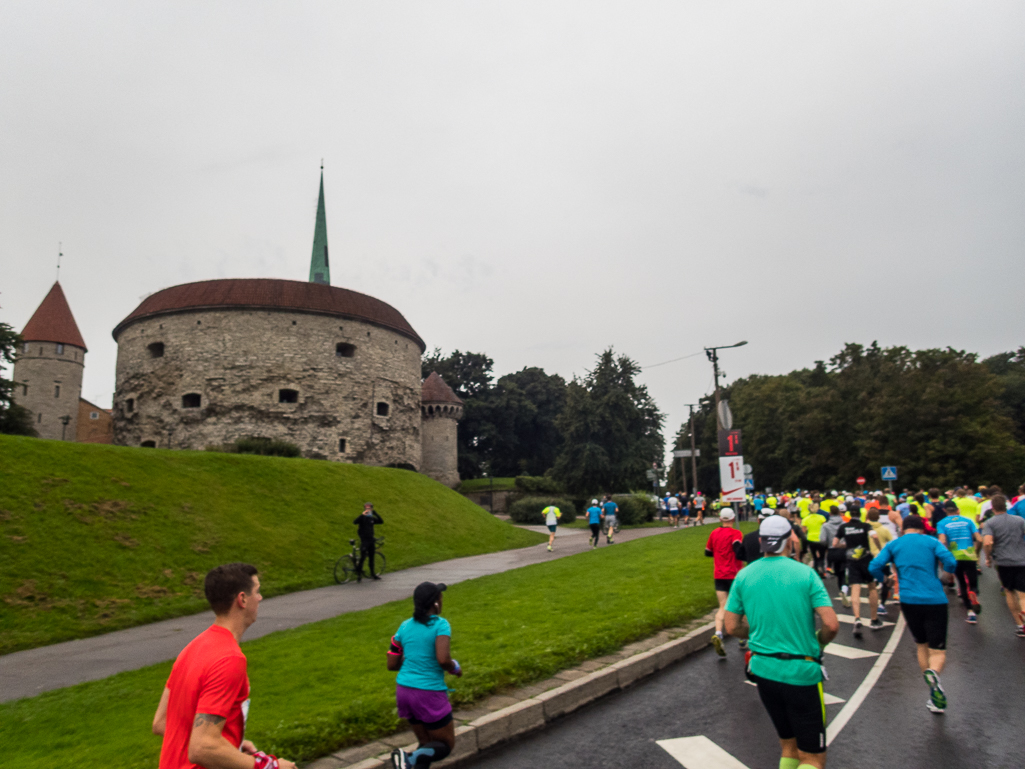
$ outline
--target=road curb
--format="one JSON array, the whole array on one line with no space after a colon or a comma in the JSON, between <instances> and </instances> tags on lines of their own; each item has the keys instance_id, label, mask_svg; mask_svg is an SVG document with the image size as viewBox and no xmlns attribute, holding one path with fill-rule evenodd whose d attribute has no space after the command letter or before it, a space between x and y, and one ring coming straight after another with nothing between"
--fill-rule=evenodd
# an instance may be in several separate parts
<instances>
[{"instance_id":1,"label":"road curb","mask_svg":"<svg viewBox=\"0 0 1025 769\"><path fill-rule=\"evenodd\" d=\"M457 767L480 752L523 735L543 728L550 722L615 691L622 690L668 666L706 647L714 631L714 622L709 622L686 634L598 670L560 686L478 718L456 729L456 750L449 758L431 765L442 767ZM390 751L344 767L346 769L382 769L390 766ZM340 764L327 757L308 764L306 769L334 769ZM403 748L411 752L418 746L414 743Z\"/></svg>"}]
</instances>

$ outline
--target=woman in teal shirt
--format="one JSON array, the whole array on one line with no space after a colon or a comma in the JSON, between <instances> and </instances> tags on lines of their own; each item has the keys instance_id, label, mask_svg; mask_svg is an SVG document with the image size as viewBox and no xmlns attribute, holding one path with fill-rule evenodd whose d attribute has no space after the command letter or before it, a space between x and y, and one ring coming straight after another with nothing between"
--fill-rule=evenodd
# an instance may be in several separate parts
<instances>
[{"instance_id":1,"label":"woman in teal shirt","mask_svg":"<svg viewBox=\"0 0 1025 769\"><path fill-rule=\"evenodd\" d=\"M397 747L391 754L393 769L423 768L448 756L455 746L454 724L444 676L446 672L456 676L462 676L462 670L457 661L452 659L450 649L451 626L442 616L442 594L448 587L442 583L422 582L414 591L414 616L402 623L392 640L387 659L388 670L397 671L396 696L398 715L409 722L419 744L418 749L408 754Z\"/></svg>"}]
</instances>

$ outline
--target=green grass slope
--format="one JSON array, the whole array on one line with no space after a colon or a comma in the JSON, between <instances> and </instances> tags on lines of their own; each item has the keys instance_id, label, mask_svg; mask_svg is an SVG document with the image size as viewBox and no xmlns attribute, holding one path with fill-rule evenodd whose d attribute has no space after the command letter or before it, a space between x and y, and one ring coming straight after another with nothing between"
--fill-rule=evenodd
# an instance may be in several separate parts
<instances>
[{"instance_id":1,"label":"green grass slope","mask_svg":"<svg viewBox=\"0 0 1025 769\"><path fill-rule=\"evenodd\" d=\"M419 474L403 470L297 459L88 445L0 435L0 654L204 610L201 581L207 570L220 563L246 560L261 569L267 596L330 584L332 565L356 534L352 522L366 501L373 501L385 522L377 531L388 540L384 548L391 571L440 560L531 545L545 538L506 524L451 490Z\"/></svg>"}]
</instances>

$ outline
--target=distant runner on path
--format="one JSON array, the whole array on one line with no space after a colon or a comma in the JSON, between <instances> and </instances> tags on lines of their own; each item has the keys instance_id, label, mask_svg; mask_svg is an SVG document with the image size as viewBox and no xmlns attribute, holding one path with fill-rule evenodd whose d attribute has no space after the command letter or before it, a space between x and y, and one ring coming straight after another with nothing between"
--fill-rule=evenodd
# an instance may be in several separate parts
<instances>
[{"instance_id":1,"label":"distant runner on path","mask_svg":"<svg viewBox=\"0 0 1025 769\"><path fill-rule=\"evenodd\" d=\"M884 580L884 567L892 562L899 576L901 611L917 646L918 662L930 691L930 698L925 705L932 713L942 714L947 706L947 698L939 677L945 664L948 615L948 600L942 584L936 575L938 563L948 574L956 571L956 562L952 554L936 539L925 534L925 522L918 515L909 515L902 521L903 536L887 544L869 565L870 572L879 581Z\"/></svg>"},{"instance_id":2,"label":"distant runner on path","mask_svg":"<svg viewBox=\"0 0 1025 769\"><path fill-rule=\"evenodd\" d=\"M602 509L604 517L604 525L606 528L607 544L614 544L615 528L617 524L617 517L619 510L618 505L611 499L611 495L606 494L602 505Z\"/></svg>"},{"instance_id":3,"label":"distant runner on path","mask_svg":"<svg viewBox=\"0 0 1025 769\"><path fill-rule=\"evenodd\" d=\"M978 575L977 566L978 550L982 545L982 540L975 522L956 513L956 505L949 503L953 509L950 514L940 519L937 528L939 541L950 550L956 561L955 579L962 602L967 610L966 623L977 624L977 615L981 608L977 595Z\"/></svg>"},{"instance_id":4,"label":"distant runner on path","mask_svg":"<svg viewBox=\"0 0 1025 769\"><path fill-rule=\"evenodd\" d=\"M715 618L715 633L712 638L712 643L717 654L721 657L727 656L724 646L724 628L725 606L733 581L742 566L733 549L733 542L743 542L743 534L734 527L735 514L732 509L726 508L720 514L721 526L714 529L711 533L706 544L705 555L714 559L714 569L713 573L715 590L719 605Z\"/></svg>"},{"instance_id":5,"label":"distant runner on path","mask_svg":"<svg viewBox=\"0 0 1025 769\"><path fill-rule=\"evenodd\" d=\"M557 529L558 521L562 514L558 507L554 505L550 505L542 510L542 514L545 518L546 525L549 531L549 539L547 549L551 553L553 549L553 545Z\"/></svg>"},{"instance_id":6,"label":"distant runner on path","mask_svg":"<svg viewBox=\"0 0 1025 769\"><path fill-rule=\"evenodd\" d=\"M159 769L292 769L296 764L258 751L251 741L243 739L250 701L247 661L239 646L243 634L256 621L261 595L257 569L249 564L233 563L216 567L207 574L204 585L205 595L215 614L214 624L194 639L176 658L153 720L153 733L163 736Z\"/></svg>"},{"instance_id":7,"label":"distant runner on path","mask_svg":"<svg viewBox=\"0 0 1025 769\"><path fill-rule=\"evenodd\" d=\"M588 523L591 533L589 541L592 549L597 548L601 531L601 522L604 515L597 499L591 499L591 506L587 509Z\"/></svg>"},{"instance_id":8,"label":"distant runner on path","mask_svg":"<svg viewBox=\"0 0 1025 769\"><path fill-rule=\"evenodd\" d=\"M747 674L757 685L760 698L776 729L781 747L780 769L824 769L826 761L826 726L823 688L822 649L838 634L839 622L826 589L813 569L790 558L794 543L792 526L784 517L773 515L764 519L759 526L760 546L765 556L742 570L735 579L726 608L725 624L730 635L749 638L750 660ZM822 629L815 631L816 615L822 621Z\"/></svg>"}]
</instances>

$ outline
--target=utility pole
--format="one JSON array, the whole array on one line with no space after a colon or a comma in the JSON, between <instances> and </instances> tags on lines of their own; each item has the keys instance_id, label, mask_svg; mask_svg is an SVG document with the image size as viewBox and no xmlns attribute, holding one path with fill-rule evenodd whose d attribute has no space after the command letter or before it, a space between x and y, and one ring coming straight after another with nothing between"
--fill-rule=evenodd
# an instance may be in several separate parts
<instances>
[{"instance_id":1,"label":"utility pole","mask_svg":"<svg viewBox=\"0 0 1025 769\"><path fill-rule=\"evenodd\" d=\"M692 498L696 494L697 488L696 455L696 444L694 430L694 407L700 404L686 404L690 410L689 419L691 446L692 474L692 483L691 494Z\"/></svg>"},{"instance_id":2,"label":"utility pole","mask_svg":"<svg viewBox=\"0 0 1025 769\"><path fill-rule=\"evenodd\" d=\"M728 349L746 345L747 341L742 341L732 345L705 348L706 355L709 361L713 364L715 388L715 400L718 430L728 429L722 422L719 406L720 404L719 372L717 351L720 349Z\"/></svg>"}]
</instances>

